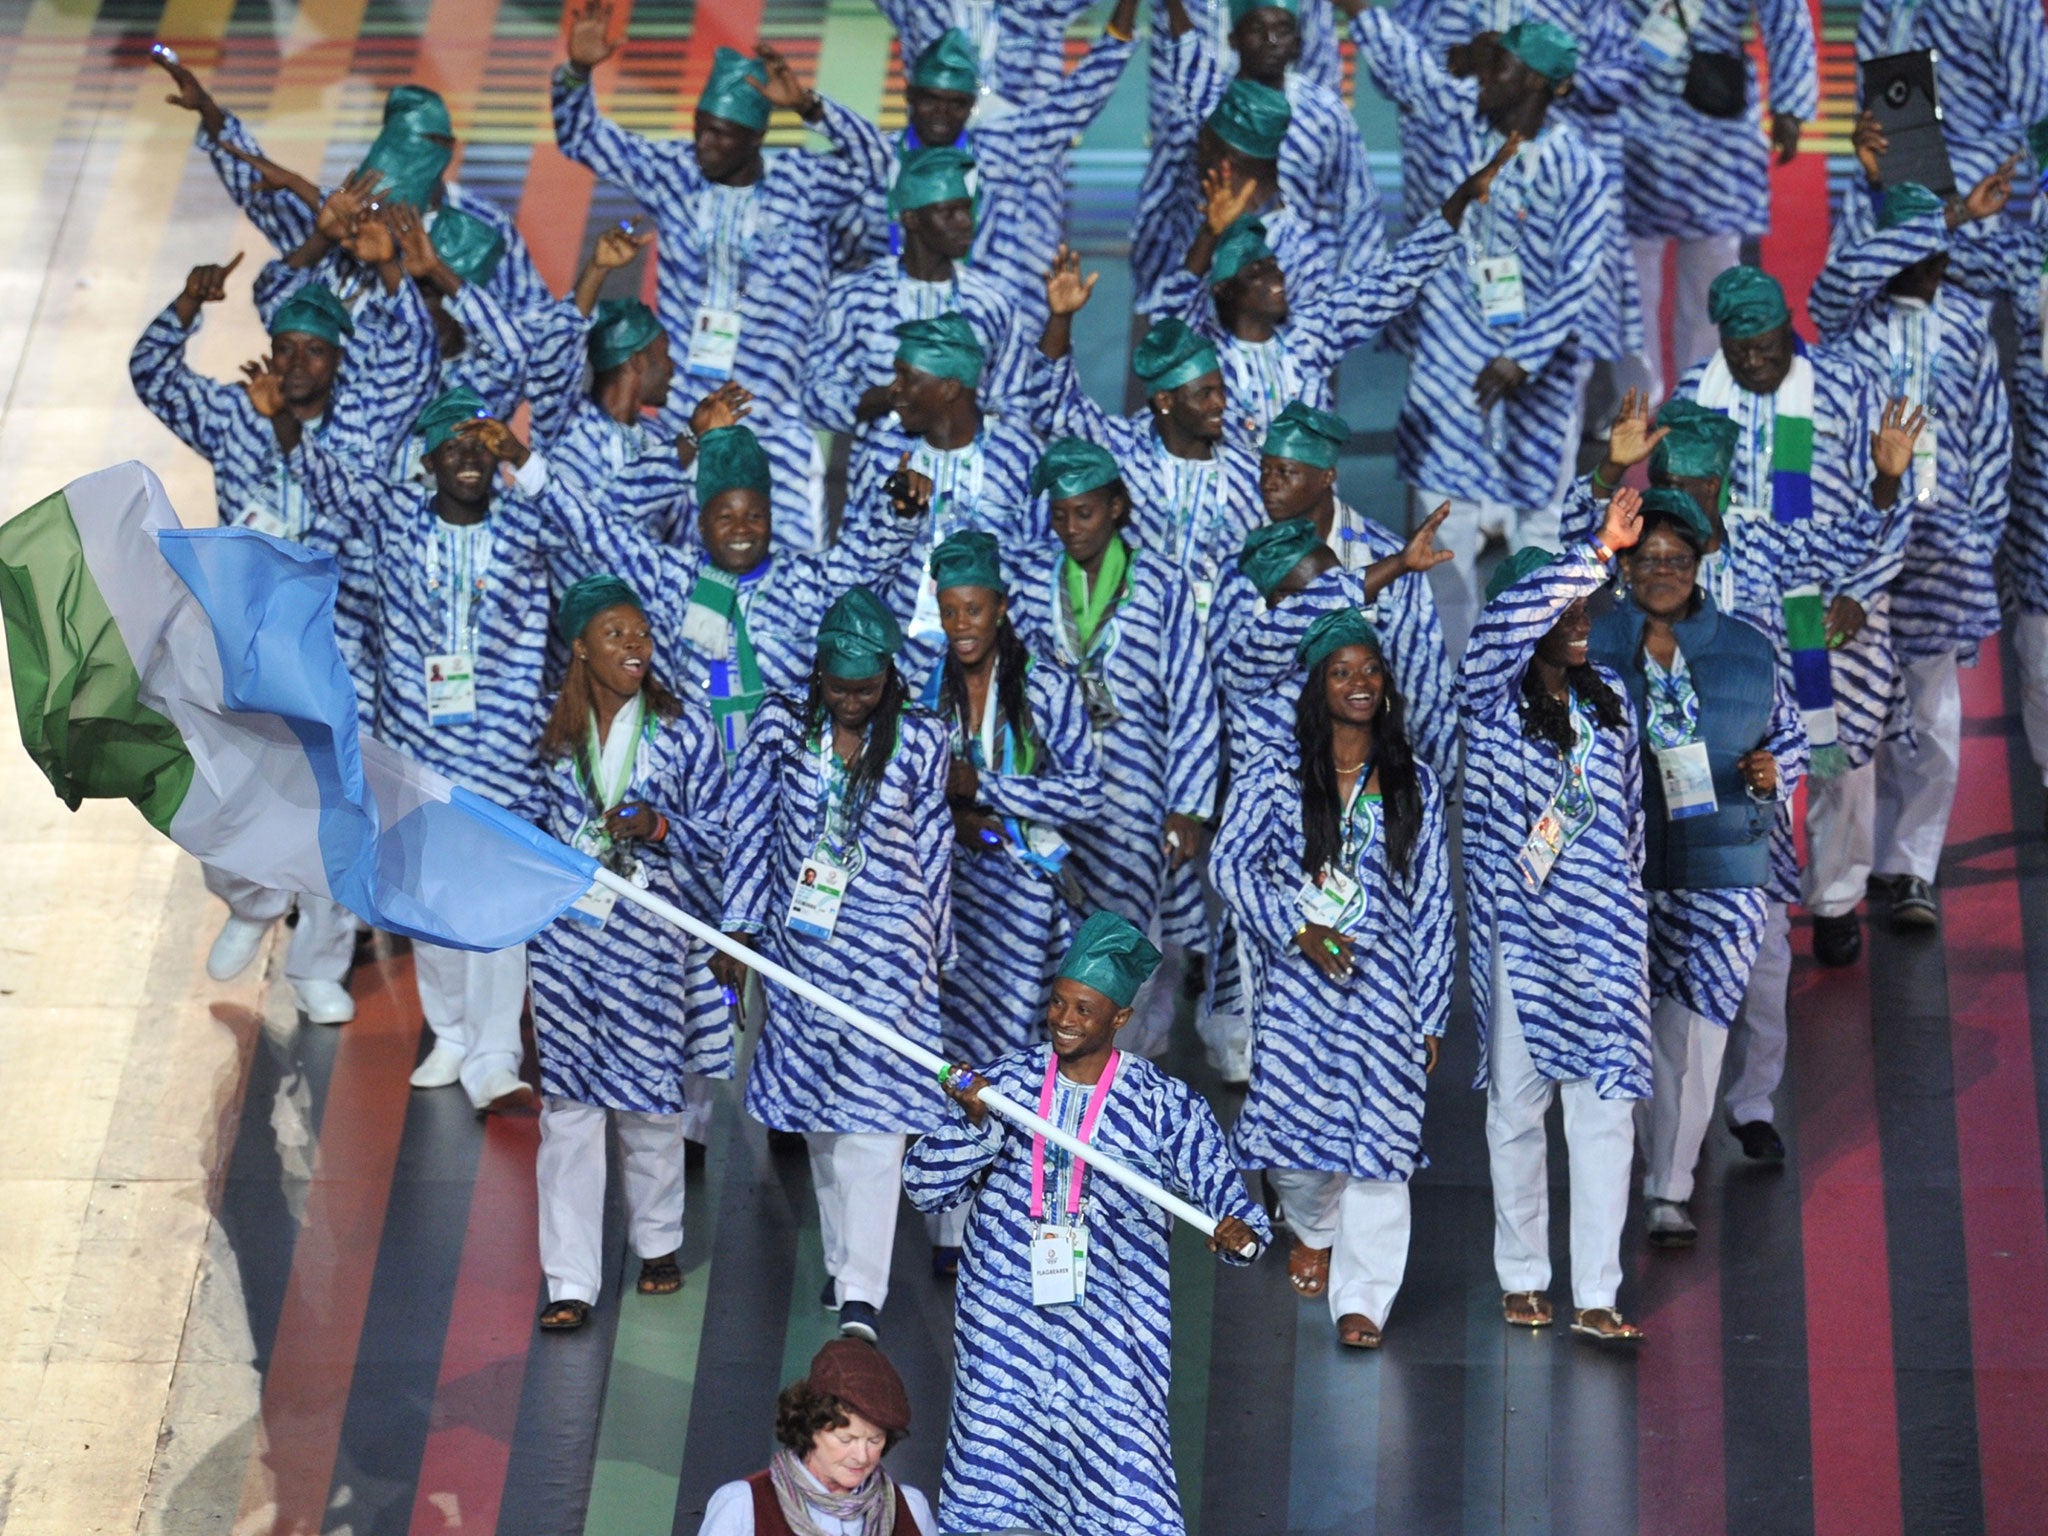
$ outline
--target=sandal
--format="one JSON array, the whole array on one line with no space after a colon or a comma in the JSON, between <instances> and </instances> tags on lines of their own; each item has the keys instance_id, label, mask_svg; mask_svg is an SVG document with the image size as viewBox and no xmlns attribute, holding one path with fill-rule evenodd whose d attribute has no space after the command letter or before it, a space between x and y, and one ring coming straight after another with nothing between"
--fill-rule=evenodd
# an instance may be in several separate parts
<instances>
[{"instance_id":1,"label":"sandal","mask_svg":"<svg viewBox=\"0 0 2048 1536\"><path fill-rule=\"evenodd\" d=\"M588 1322L592 1309L590 1303L575 1299L548 1302L539 1315L538 1326L545 1331L573 1331L582 1327Z\"/></svg>"},{"instance_id":2,"label":"sandal","mask_svg":"<svg viewBox=\"0 0 2048 1536\"><path fill-rule=\"evenodd\" d=\"M1337 1322L1337 1340L1343 1347L1371 1350L1379 1349L1382 1341L1381 1331L1364 1314L1344 1314Z\"/></svg>"},{"instance_id":3,"label":"sandal","mask_svg":"<svg viewBox=\"0 0 2048 1536\"><path fill-rule=\"evenodd\" d=\"M1290 1251L1287 1268L1290 1282L1298 1295L1304 1298L1312 1298L1322 1295L1326 1289L1330 1267L1332 1250L1328 1247L1312 1248L1296 1240Z\"/></svg>"},{"instance_id":4,"label":"sandal","mask_svg":"<svg viewBox=\"0 0 2048 1536\"><path fill-rule=\"evenodd\" d=\"M653 1258L643 1258L636 1288L642 1295L662 1295L673 1294L682 1288L684 1281L678 1261L679 1254L673 1253Z\"/></svg>"},{"instance_id":5,"label":"sandal","mask_svg":"<svg viewBox=\"0 0 2048 1536\"><path fill-rule=\"evenodd\" d=\"M1602 1342L1621 1343L1637 1343L1645 1339L1644 1331L1636 1325L1627 1322L1616 1309L1609 1307L1576 1309L1571 1327L1572 1333Z\"/></svg>"},{"instance_id":6,"label":"sandal","mask_svg":"<svg viewBox=\"0 0 2048 1536\"><path fill-rule=\"evenodd\" d=\"M1504 1293L1502 1299L1503 1318L1509 1325L1534 1329L1552 1326L1554 1316L1552 1306L1546 1295L1534 1291Z\"/></svg>"}]
</instances>

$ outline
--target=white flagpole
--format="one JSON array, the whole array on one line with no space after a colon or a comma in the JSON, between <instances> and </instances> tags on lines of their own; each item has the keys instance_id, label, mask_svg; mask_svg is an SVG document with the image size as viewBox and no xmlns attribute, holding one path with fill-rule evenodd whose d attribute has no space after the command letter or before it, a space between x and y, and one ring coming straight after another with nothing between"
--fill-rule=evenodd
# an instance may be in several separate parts
<instances>
[{"instance_id":1,"label":"white flagpole","mask_svg":"<svg viewBox=\"0 0 2048 1536\"><path fill-rule=\"evenodd\" d=\"M599 865L594 876L599 884L801 995L858 1030L928 1070L934 1075L952 1063L864 1014L755 951L728 939L722 932ZM1103 1155L990 1086L984 1086L979 1099L986 1108L1047 1139L1109 1178L1211 1237L1218 1223L1201 1210L1150 1179ZM1242 1252L1248 1259L1258 1252L1255 1244Z\"/></svg>"}]
</instances>

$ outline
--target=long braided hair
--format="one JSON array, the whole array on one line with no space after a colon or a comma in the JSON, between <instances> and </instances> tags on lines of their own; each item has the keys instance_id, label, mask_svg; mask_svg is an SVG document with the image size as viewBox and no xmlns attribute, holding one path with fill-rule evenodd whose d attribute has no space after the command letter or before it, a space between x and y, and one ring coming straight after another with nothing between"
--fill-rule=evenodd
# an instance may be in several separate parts
<instances>
[{"instance_id":1,"label":"long braided hair","mask_svg":"<svg viewBox=\"0 0 2048 1536\"><path fill-rule=\"evenodd\" d=\"M1032 721L1026 686L1030 656L1006 613L998 622L995 646L997 700L999 711L1017 747L1017 757L1025 772L1029 772L1033 751ZM957 722L965 738L973 739L978 722L968 720L968 694L965 670L948 645L942 665L938 712L946 719ZM998 771L998 765L989 764L986 771Z\"/></svg>"},{"instance_id":2,"label":"long braided hair","mask_svg":"<svg viewBox=\"0 0 2048 1536\"><path fill-rule=\"evenodd\" d=\"M1525 737L1549 744L1561 758L1569 757L1576 736L1569 701L1556 698L1542 684L1532 660L1521 682L1520 714ZM1598 728L1616 731L1625 730L1628 720L1628 707L1589 661L1566 671L1569 693L1591 706Z\"/></svg>"},{"instance_id":3,"label":"long braided hair","mask_svg":"<svg viewBox=\"0 0 2048 1536\"><path fill-rule=\"evenodd\" d=\"M893 660L889 660L882 696L867 724L866 738L860 751L849 766L847 809L850 830L855 830L880 783L883 774L896 749L901 712L909 700L909 692ZM807 735L831 730L831 716L823 697L821 668L815 661L808 676L803 715Z\"/></svg>"},{"instance_id":4,"label":"long braided hair","mask_svg":"<svg viewBox=\"0 0 2048 1536\"><path fill-rule=\"evenodd\" d=\"M1342 809L1332 749L1333 725L1328 706L1327 679L1331 657L1325 657L1310 669L1297 701L1294 735L1300 752L1301 813L1304 836L1303 870L1312 876L1339 862L1343 849ZM1407 879L1422 817L1422 801L1412 748L1405 729L1405 703L1389 671L1385 671L1382 701L1372 725L1371 765L1377 769L1384 811L1388 867L1398 878Z\"/></svg>"}]
</instances>

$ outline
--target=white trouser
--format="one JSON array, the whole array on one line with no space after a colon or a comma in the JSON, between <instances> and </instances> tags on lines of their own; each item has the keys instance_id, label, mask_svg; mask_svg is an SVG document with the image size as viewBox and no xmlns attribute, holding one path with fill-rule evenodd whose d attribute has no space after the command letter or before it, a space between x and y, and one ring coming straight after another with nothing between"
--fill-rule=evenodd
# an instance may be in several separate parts
<instances>
[{"instance_id":1,"label":"white trouser","mask_svg":"<svg viewBox=\"0 0 2048 1536\"><path fill-rule=\"evenodd\" d=\"M1719 334L1708 313L1707 296L1713 280L1740 261L1740 236L1727 234L1668 241L1662 238L1638 238L1632 242L1641 298L1645 340L1643 369L1650 400L1658 404L1667 395L1660 330L1664 287L1664 257L1668 244L1677 244L1672 345L1675 379L1719 349Z\"/></svg>"},{"instance_id":2,"label":"white trouser","mask_svg":"<svg viewBox=\"0 0 2048 1536\"><path fill-rule=\"evenodd\" d=\"M1774 1121L1772 1098L1783 1076L1787 1051L1787 1005L1792 956L1789 940L1789 907L1774 900L1768 904L1764 935L1741 1006L1727 1041L1725 1111L1730 1126Z\"/></svg>"},{"instance_id":3,"label":"white trouser","mask_svg":"<svg viewBox=\"0 0 2048 1536\"><path fill-rule=\"evenodd\" d=\"M287 951L285 975L288 979L345 982L353 959L356 919L347 909L327 899L268 888L211 865L202 865L205 886L209 892L226 902L233 917L253 922L269 923L284 915L296 899L300 913Z\"/></svg>"},{"instance_id":4,"label":"white trouser","mask_svg":"<svg viewBox=\"0 0 2048 1536\"><path fill-rule=\"evenodd\" d=\"M1318 1170L1267 1169L1266 1176L1279 1195L1285 1213L1298 1239L1308 1247L1333 1249L1327 1296L1332 1319L1361 1314L1382 1328L1404 1277L1411 1233L1411 1207L1408 1182L1361 1179L1343 1173Z\"/></svg>"},{"instance_id":5,"label":"white trouser","mask_svg":"<svg viewBox=\"0 0 2048 1536\"><path fill-rule=\"evenodd\" d=\"M678 1117L683 1137L702 1146L709 1143L715 1105L716 1081L700 1074L686 1072L682 1076L682 1093L684 1105Z\"/></svg>"},{"instance_id":6,"label":"white trouser","mask_svg":"<svg viewBox=\"0 0 2048 1536\"><path fill-rule=\"evenodd\" d=\"M1644 1147L1646 1166L1644 1193L1650 1198L1671 1201L1689 1201L1694 1188L1694 1171L1713 1112L1729 1031L1667 997L1656 1001L1652 1012L1653 1098L1636 1103L1636 1130Z\"/></svg>"},{"instance_id":7,"label":"white trouser","mask_svg":"<svg viewBox=\"0 0 2048 1536\"><path fill-rule=\"evenodd\" d=\"M2022 718L2031 755L2046 785L2048 781L2048 614L2021 612L2008 624L2006 632L2016 652L2020 669Z\"/></svg>"},{"instance_id":8,"label":"white trouser","mask_svg":"<svg viewBox=\"0 0 2048 1536\"><path fill-rule=\"evenodd\" d=\"M686 1182L681 1115L615 1111L554 1097L544 1101L539 1118L541 1141L536 1164L539 1216L539 1249L550 1301L574 1300L595 1303L602 1287L608 1117L616 1126L620 1145L628 1235L634 1253L644 1260L678 1252L682 1242Z\"/></svg>"},{"instance_id":9,"label":"white trouser","mask_svg":"<svg viewBox=\"0 0 2048 1536\"><path fill-rule=\"evenodd\" d=\"M1804 905L1816 916L1833 917L1850 913L1864 900L1871 870L1876 789L1875 761L1830 777L1809 777L1806 821L1807 863L1800 880Z\"/></svg>"},{"instance_id":10,"label":"white trouser","mask_svg":"<svg viewBox=\"0 0 2048 1536\"><path fill-rule=\"evenodd\" d=\"M1455 665L1464 648L1479 611L1483 587L1478 574L1478 558L1488 538L1503 536L1511 552L1533 545L1552 550L1558 549L1562 495L1545 506L1524 510L1497 502L1454 498L1423 488L1413 492L1411 527L1419 525L1438 505L1448 502L1451 510L1438 533L1437 544L1456 558L1432 569L1430 579L1449 656Z\"/></svg>"},{"instance_id":11,"label":"white trouser","mask_svg":"<svg viewBox=\"0 0 2048 1536\"><path fill-rule=\"evenodd\" d=\"M424 1016L437 1041L462 1052L461 1084L475 1102L485 1080L497 1068L517 1073L522 1053L520 1022L527 986L527 954L525 944L486 954L415 942L413 946L417 987Z\"/></svg>"},{"instance_id":12,"label":"white trouser","mask_svg":"<svg viewBox=\"0 0 2048 1536\"><path fill-rule=\"evenodd\" d=\"M1883 741L1877 750L1873 865L1879 876L1911 875L1932 883L1936 875L1958 783L1962 711L1957 658L1952 654L1903 664L1902 671L1914 742Z\"/></svg>"},{"instance_id":13,"label":"white trouser","mask_svg":"<svg viewBox=\"0 0 2048 1536\"><path fill-rule=\"evenodd\" d=\"M1209 979L1210 1002L1197 1009L1197 1032L1208 1052L1220 1064L1248 1060L1250 1048L1251 1016L1254 1003L1250 995L1253 957L1238 924L1233 920L1221 925L1218 952L1210 961L1216 969ZM1221 950L1227 945L1233 952L1226 956Z\"/></svg>"},{"instance_id":14,"label":"white trouser","mask_svg":"<svg viewBox=\"0 0 2048 1536\"><path fill-rule=\"evenodd\" d=\"M931 1241L935 1247L959 1248L963 1245L968 1219L972 1209L972 1201L968 1200L953 1208L927 1216L926 1221Z\"/></svg>"},{"instance_id":15,"label":"white trouser","mask_svg":"<svg viewBox=\"0 0 2048 1536\"><path fill-rule=\"evenodd\" d=\"M896 1133L806 1133L811 1169L819 1210L826 1271L837 1282L837 1303L863 1301L880 1310L887 1296L906 1137Z\"/></svg>"},{"instance_id":16,"label":"white trouser","mask_svg":"<svg viewBox=\"0 0 2048 1536\"><path fill-rule=\"evenodd\" d=\"M1554 1097L1561 1097L1568 1159L1573 1302L1578 1309L1613 1307L1621 1280L1620 1243L1628 1208L1634 1133L1631 1100L1602 1100L1590 1078L1557 1082L1539 1074L1527 1049L1496 944L1494 952L1486 1130L1496 1218L1494 1257L1502 1292L1545 1291L1551 1280L1545 1116Z\"/></svg>"}]
</instances>

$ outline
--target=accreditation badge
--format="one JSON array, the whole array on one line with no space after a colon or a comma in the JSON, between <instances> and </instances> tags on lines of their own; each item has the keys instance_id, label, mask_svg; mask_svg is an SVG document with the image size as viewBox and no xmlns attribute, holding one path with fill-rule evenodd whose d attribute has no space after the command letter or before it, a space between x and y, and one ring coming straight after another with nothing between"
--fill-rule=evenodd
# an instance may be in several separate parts
<instances>
[{"instance_id":1,"label":"accreditation badge","mask_svg":"<svg viewBox=\"0 0 2048 1536\"><path fill-rule=\"evenodd\" d=\"M797 933L819 940L828 940L832 937L850 878L850 871L820 852L803 862L786 916L786 926Z\"/></svg>"},{"instance_id":2,"label":"accreditation badge","mask_svg":"<svg viewBox=\"0 0 2048 1536\"><path fill-rule=\"evenodd\" d=\"M1669 819L1678 820L1714 814L1719 810L1707 748L1704 742L1694 741L1674 747L1655 750Z\"/></svg>"},{"instance_id":3,"label":"accreditation badge","mask_svg":"<svg viewBox=\"0 0 2048 1536\"><path fill-rule=\"evenodd\" d=\"M468 653L453 652L426 656L424 664L424 687L429 724L438 727L472 723L476 715L476 685L474 659Z\"/></svg>"},{"instance_id":4,"label":"accreditation badge","mask_svg":"<svg viewBox=\"0 0 2048 1536\"><path fill-rule=\"evenodd\" d=\"M1522 268L1517 254L1477 259L1475 266L1475 280L1478 300L1486 323L1490 325L1518 325L1526 315Z\"/></svg>"},{"instance_id":5,"label":"accreditation badge","mask_svg":"<svg viewBox=\"0 0 2048 1536\"><path fill-rule=\"evenodd\" d=\"M593 882L586 892L573 903L566 915L575 921L600 931L605 927L618 898L616 892L606 885Z\"/></svg>"},{"instance_id":6,"label":"accreditation badge","mask_svg":"<svg viewBox=\"0 0 2048 1536\"><path fill-rule=\"evenodd\" d=\"M1343 932L1348 918L1363 906L1362 889L1356 881L1341 871L1325 870L1320 881L1305 880L1297 893L1295 906L1307 922Z\"/></svg>"},{"instance_id":7,"label":"accreditation badge","mask_svg":"<svg viewBox=\"0 0 2048 1536\"><path fill-rule=\"evenodd\" d=\"M1691 46L1687 20L1682 10L1682 0L1658 0L1637 32L1636 40L1641 47L1655 58L1666 63L1674 63L1688 56Z\"/></svg>"},{"instance_id":8,"label":"accreditation badge","mask_svg":"<svg viewBox=\"0 0 2048 1536\"><path fill-rule=\"evenodd\" d=\"M1566 840L1565 828L1554 803L1544 811L1530 831L1517 858L1517 863L1530 889L1540 889L1563 851Z\"/></svg>"},{"instance_id":9,"label":"accreditation badge","mask_svg":"<svg viewBox=\"0 0 2048 1536\"><path fill-rule=\"evenodd\" d=\"M1931 418L1924 423L1913 445L1912 460L1913 493L1915 502L1921 504L1930 503L1936 495L1938 472L1938 426Z\"/></svg>"},{"instance_id":10,"label":"accreditation badge","mask_svg":"<svg viewBox=\"0 0 2048 1536\"><path fill-rule=\"evenodd\" d=\"M699 308L685 360L685 371L693 377L721 383L731 378L735 365L743 318L738 311L703 305Z\"/></svg>"},{"instance_id":11,"label":"accreditation badge","mask_svg":"<svg viewBox=\"0 0 2048 1536\"><path fill-rule=\"evenodd\" d=\"M1078 1226L1059 1224L1042 1224L1034 1227L1031 1243L1031 1263L1034 1306L1068 1305L1079 1301L1083 1293L1083 1266L1085 1262L1085 1230Z\"/></svg>"},{"instance_id":12,"label":"accreditation badge","mask_svg":"<svg viewBox=\"0 0 2048 1536\"><path fill-rule=\"evenodd\" d=\"M236 526L250 529L279 538L288 538L288 530L283 518L274 510L261 502L251 502L245 506L235 522Z\"/></svg>"}]
</instances>

